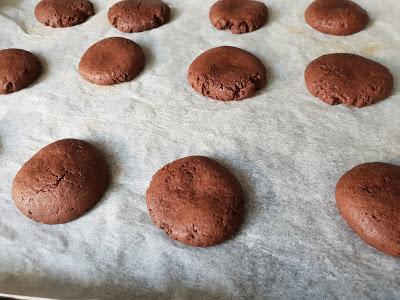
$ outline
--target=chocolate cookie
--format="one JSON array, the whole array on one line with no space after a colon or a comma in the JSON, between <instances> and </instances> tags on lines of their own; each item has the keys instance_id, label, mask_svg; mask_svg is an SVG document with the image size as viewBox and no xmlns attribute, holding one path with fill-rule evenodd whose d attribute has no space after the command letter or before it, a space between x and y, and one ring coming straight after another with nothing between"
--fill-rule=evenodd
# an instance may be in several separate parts
<instances>
[{"instance_id":1,"label":"chocolate cookie","mask_svg":"<svg viewBox=\"0 0 400 300\"><path fill-rule=\"evenodd\" d=\"M226 46L211 49L203 53L195 59L189 67L188 80L192 87L199 93L203 95L214 99L227 101L234 100L239 100L253 96L257 90L262 88L266 82L266 69L259 59L247 51L234 47Z\"/></svg>"},{"instance_id":2,"label":"chocolate cookie","mask_svg":"<svg viewBox=\"0 0 400 300\"><path fill-rule=\"evenodd\" d=\"M389 96L392 90L393 84L393 76L387 68L379 63L369 59L354 54L338 53L321 56L310 63L305 70L305 79L306 85L311 94L331 105L342 104L352 105L360 108L374 103Z\"/></svg>"},{"instance_id":3,"label":"chocolate cookie","mask_svg":"<svg viewBox=\"0 0 400 300\"><path fill-rule=\"evenodd\" d=\"M369 17L366 11L352 1L348 0L316 0L308 7L305 13L305 19L308 24L315 29L323 33L342 36L352 34L360 31L366 27L369 21Z\"/></svg>"},{"instance_id":4,"label":"chocolate cookie","mask_svg":"<svg viewBox=\"0 0 400 300\"><path fill-rule=\"evenodd\" d=\"M199 156L189 156L175 161L165 166L154 175L146 194L146 198L148 211L154 223L163 230L173 239L192 246L206 247L218 244L226 240L238 230L242 221L243 211L243 191L238 181L226 168L210 158Z\"/></svg>"},{"instance_id":5,"label":"chocolate cookie","mask_svg":"<svg viewBox=\"0 0 400 300\"><path fill-rule=\"evenodd\" d=\"M109 9L108 18L111 25L123 32L141 32L155 28L167 23L170 17L170 7L161 0L123 0L115 4Z\"/></svg>"},{"instance_id":6,"label":"chocolate cookie","mask_svg":"<svg viewBox=\"0 0 400 300\"><path fill-rule=\"evenodd\" d=\"M0 94L5 94L17 91L29 85L38 78L42 70L40 62L35 55L27 51L20 49L5 49L0 51Z\"/></svg>"},{"instance_id":7,"label":"chocolate cookie","mask_svg":"<svg viewBox=\"0 0 400 300\"><path fill-rule=\"evenodd\" d=\"M86 0L41 0L35 8L35 15L38 21L43 24L47 26L55 27L68 27L80 24L86 21L88 17L94 15L94 10L93 6L91 2Z\"/></svg>"},{"instance_id":8,"label":"chocolate cookie","mask_svg":"<svg viewBox=\"0 0 400 300\"><path fill-rule=\"evenodd\" d=\"M105 159L92 145L84 141L73 139L63 139L55 142L43 148L22 166L13 181L12 195L16 206L23 214L35 221L47 224L56 224L65 223L79 217L96 204L106 190L109 179L109 172Z\"/></svg>"},{"instance_id":9,"label":"chocolate cookie","mask_svg":"<svg viewBox=\"0 0 400 300\"><path fill-rule=\"evenodd\" d=\"M110 37L100 41L91 46L83 55L79 64L79 71L81 76L88 81L100 85L111 85L132 80L144 67L145 58L142 48L137 44L131 40L119 37Z\"/></svg>"},{"instance_id":10,"label":"chocolate cookie","mask_svg":"<svg viewBox=\"0 0 400 300\"><path fill-rule=\"evenodd\" d=\"M344 218L356 233L366 242L375 248L390 255L396 256L400 256L400 166L378 162L358 165L342 176L337 185L336 190L336 195L337 207Z\"/></svg>"},{"instance_id":11,"label":"chocolate cookie","mask_svg":"<svg viewBox=\"0 0 400 300\"><path fill-rule=\"evenodd\" d=\"M268 15L268 10L266 5L260 1L246 0L219 0L211 8L209 14L210 21L217 29L222 30L228 29L235 34L240 34L253 31L261 27L266 23Z\"/></svg>"}]
</instances>

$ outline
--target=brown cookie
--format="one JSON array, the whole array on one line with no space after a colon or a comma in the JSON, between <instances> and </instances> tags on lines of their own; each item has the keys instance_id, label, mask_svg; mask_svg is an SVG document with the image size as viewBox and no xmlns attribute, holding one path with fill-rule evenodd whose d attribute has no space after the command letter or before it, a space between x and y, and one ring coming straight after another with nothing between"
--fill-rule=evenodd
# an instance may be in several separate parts
<instances>
[{"instance_id":1,"label":"brown cookie","mask_svg":"<svg viewBox=\"0 0 400 300\"><path fill-rule=\"evenodd\" d=\"M111 25L123 32L140 32L156 28L168 22L170 15L170 7L161 0L124 0L119 2L118 2L111 7L108 12L108 18Z\"/></svg>"},{"instance_id":2,"label":"brown cookie","mask_svg":"<svg viewBox=\"0 0 400 300\"><path fill-rule=\"evenodd\" d=\"M36 80L39 76L42 70L40 62L35 55L27 51L20 49L5 49L0 51L0 94L5 94L17 91L27 86Z\"/></svg>"},{"instance_id":3,"label":"brown cookie","mask_svg":"<svg viewBox=\"0 0 400 300\"><path fill-rule=\"evenodd\" d=\"M263 2L250 0L219 0L211 8L209 12L209 18L214 27L220 30L225 30L229 29L233 34L240 34L253 31L261 27L267 22L268 12L267 6Z\"/></svg>"},{"instance_id":4,"label":"brown cookie","mask_svg":"<svg viewBox=\"0 0 400 300\"><path fill-rule=\"evenodd\" d=\"M203 95L214 99L227 101L234 100L239 100L253 96L257 90L261 89L266 84L266 69L260 60L252 54L244 50L234 47L224 46L211 49L203 53L194 60L189 67L188 80L194 90Z\"/></svg>"},{"instance_id":5,"label":"brown cookie","mask_svg":"<svg viewBox=\"0 0 400 300\"><path fill-rule=\"evenodd\" d=\"M84 141L73 139L63 139L48 145L42 149L23 165L14 178L12 192L13 199L17 208L25 215L35 221L47 224L56 224L65 223L79 217L96 204L100 199L107 187L109 179L109 171L104 157L90 144Z\"/></svg>"},{"instance_id":6,"label":"brown cookie","mask_svg":"<svg viewBox=\"0 0 400 300\"><path fill-rule=\"evenodd\" d=\"M142 48L137 44L131 40L120 37L110 37L100 41L91 46L83 55L79 64L79 71L81 76L88 81L100 85L111 85L132 80L143 69L145 60L144 54Z\"/></svg>"},{"instance_id":7,"label":"brown cookie","mask_svg":"<svg viewBox=\"0 0 400 300\"><path fill-rule=\"evenodd\" d=\"M367 26L369 19L367 12L354 2L349 0L316 0L308 7L305 13L305 19L308 24L315 29L323 33L340 36L349 35L361 31Z\"/></svg>"},{"instance_id":8,"label":"brown cookie","mask_svg":"<svg viewBox=\"0 0 400 300\"><path fill-rule=\"evenodd\" d=\"M392 90L393 84L393 76L387 68L379 63L369 59L354 54L340 53L336 53L322 56L309 63L305 71L305 79L306 85L311 94L331 105L341 104L352 105L359 108L372 104L389 96Z\"/></svg>"},{"instance_id":9,"label":"brown cookie","mask_svg":"<svg viewBox=\"0 0 400 300\"><path fill-rule=\"evenodd\" d=\"M94 10L93 6L91 2L86 0L42 0L36 5L35 10L35 15L37 20L44 25L54 27L52 28L68 27L83 23L89 18L87 17L94 15Z\"/></svg>"},{"instance_id":10,"label":"brown cookie","mask_svg":"<svg viewBox=\"0 0 400 300\"><path fill-rule=\"evenodd\" d=\"M336 195L337 207L344 218L356 233L366 242L375 248L390 255L396 256L400 256L400 166L378 162L361 164L355 167L342 176L337 185L336 190Z\"/></svg>"},{"instance_id":11,"label":"brown cookie","mask_svg":"<svg viewBox=\"0 0 400 300\"><path fill-rule=\"evenodd\" d=\"M148 211L154 223L162 229L173 239L192 246L205 247L218 244L226 240L237 232L242 221L243 211L243 191L238 181L226 168L210 158L199 156L189 156L175 161L165 166L154 175L146 194L146 199Z\"/></svg>"}]
</instances>

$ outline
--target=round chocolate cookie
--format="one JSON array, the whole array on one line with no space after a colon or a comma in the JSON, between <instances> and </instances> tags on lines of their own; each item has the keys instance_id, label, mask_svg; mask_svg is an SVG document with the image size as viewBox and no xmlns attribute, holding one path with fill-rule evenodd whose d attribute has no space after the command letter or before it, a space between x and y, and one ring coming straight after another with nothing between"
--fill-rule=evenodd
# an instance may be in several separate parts
<instances>
[{"instance_id":1,"label":"round chocolate cookie","mask_svg":"<svg viewBox=\"0 0 400 300\"><path fill-rule=\"evenodd\" d=\"M400 256L400 166L378 162L361 164L355 167L342 176L337 185L336 190L336 195L337 207L344 218L354 231L366 242L375 248L390 255L396 256Z\"/></svg>"},{"instance_id":2,"label":"round chocolate cookie","mask_svg":"<svg viewBox=\"0 0 400 300\"><path fill-rule=\"evenodd\" d=\"M366 27L369 21L369 17L366 11L352 1L348 0L316 0L308 7L305 13L305 19L308 24L315 29L323 33L340 36L349 35L360 31Z\"/></svg>"},{"instance_id":3,"label":"round chocolate cookie","mask_svg":"<svg viewBox=\"0 0 400 300\"><path fill-rule=\"evenodd\" d=\"M140 32L156 28L168 22L170 15L170 7L161 0L124 0L119 2L118 2L111 7L108 12L108 18L111 25L123 32Z\"/></svg>"},{"instance_id":4,"label":"round chocolate cookie","mask_svg":"<svg viewBox=\"0 0 400 300\"><path fill-rule=\"evenodd\" d=\"M393 76L387 68L379 63L355 54L337 53L322 56L309 63L305 71L305 79L306 85L311 94L331 105L341 104L352 105L360 108L372 104L389 96L392 90L393 84Z\"/></svg>"},{"instance_id":5,"label":"round chocolate cookie","mask_svg":"<svg viewBox=\"0 0 400 300\"><path fill-rule=\"evenodd\" d=\"M194 90L203 95L214 99L227 101L234 100L239 100L253 96L257 90L261 89L266 84L266 69L259 59L247 51L234 47L226 46L211 49L203 53L194 60L189 67L188 80Z\"/></svg>"},{"instance_id":6,"label":"round chocolate cookie","mask_svg":"<svg viewBox=\"0 0 400 300\"><path fill-rule=\"evenodd\" d=\"M81 76L88 81L100 85L111 85L132 80L144 67L145 57L142 48L137 44L131 40L120 37L110 37L100 41L91 46L83 55L79 64L79 71Z\"/></svg>"},{"instance_id":7,"label":"round chocolate cookie","mask_svg":"<svg viewBox=\"0 0 400 300\"><path fill-rule=\"evenodd\" d=\"M35 55L27 51L20 49L5 49L0 51L0 94L5 94L17 91L29 85L38 78L42 70L40 62Z\"/></svg>"},{"instance_id":8,"label":"round chocolate cookie","mask_svg":"<svg viewBox=\"0 0 400 300\"><path fill-rule=\"evenodd\" d=\"M173 239L192 246L205 247L218 244L226 240L237 232L242 221L243 213L243 191L238 181L226 168L210 158L199 156L189 156L175 161L165 166L154 175L146 194L146 199L148 211L154 223L163 230Z\"/></svg>"},{"instance_id":9,"label":"round chocolate cookie","mask_svg":"<svg viewBox=\"0 0 400 300\"><path fill-rule=\"evenodd\" d=\"M56 224L65 223L79 217L96 204L106 190L109 180L109 171L104 157L90 144L84 141L73 139L63 139L55 142L43 148L24 164L15 177L13 183L12 194L16 207L25 215L35 221L47 224Z\"/></svg>"},{"instance_id":10,"label":"round chocolate cookie","mask_svg":"<svg viewBox=\"0 0 400 300\"><path fill-rule=\"evenodd\" d=\"M38 21L46 26L50 26L55 28L60 27L68 27L80 24L86 21L88 17L94 15L94 10L93 6L91 2L86 0L41 0L35 8L35 15Z\"/></svg>"},{"instance_id":11,"label":"round chocolate cookie","mask_svg":"<svg viewBox=\"0 0 400 300\"><path fill-rule=\"evenodd\" d=\"M235 34L240 34L253 31L261 27L267 22L268 12L267 6L263 2L251 0L218 0L211 8L209 12L209 17L211 22L217 29L222 30L228 29Z\"/></svg>"}]
</instances>

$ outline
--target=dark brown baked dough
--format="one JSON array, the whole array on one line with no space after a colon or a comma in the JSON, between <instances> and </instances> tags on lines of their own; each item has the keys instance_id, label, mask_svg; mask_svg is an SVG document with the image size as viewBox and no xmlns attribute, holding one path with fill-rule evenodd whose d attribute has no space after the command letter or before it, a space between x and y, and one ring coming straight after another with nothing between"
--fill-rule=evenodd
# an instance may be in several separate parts
<instances>
[{"instance_id":1,"label":"dark brown baked dough","mask_svg":"<svg viewBox=\"0 0 400 300\"><path fill-rule=\"evenodd\" d=\"M170 7L161 0L123 0L115 4L109 9L108 18L111 25L123 32L140 32L156 28L168 22L170 15Z\"/></svg>"},{"instance_id":2,"label":"dark brown baked dough","mask_svg":"<svg viewBox=\"0 0 400 300\"><path fill-rule=\"evenodd\" d=\"M36 80L41 73L42 69L40 62L35 55L27 51L20 49L5 49L0 51L0 94L5 94L17 91L27 86Z\"/></svg>"},{"instance_id":3,"label":"dark brown baked dough","mask_svg":"<svg viewBox=\"0 0 400 300\"><path fill-rule=\"evenodd\" d=\"M361 31L367 26L369 19L367 12L354 2L349 0L316 0L308 7L305 13L305 19L308 24L315 29L323 33L340 36L349 35Z\"/></svg>"},{"instance_id":4,"label":"dark brown baked dough","mask_svg":"<svg viewBox=\"0 0 400 300\"><path fill-rule=\"evenodd\" d=\"M87 0L41 0L37 5L34 12L36 17L39 22L47 26L50 26L54 28L61 27L68 27L80 24L86 21L88 17L94 15L94 10L93 6L91 2Z\"/></svg>"},{"instance_id":5,"label":"dark brown baked dough","mask_svg":"<svg viewBox=\"0 0 400 300\"><path fill-rule=\"evenodd\" d=\"M79 217L96 204L106 190L110 177L106 161L96 148L87 142L74 139L65 139L54 142L43 148L24 164L15 177L13 183L12 194L16 207L25 215L35 221L47 224L56 224L65 223Z\"/></svg>"},{"instance_id":6,"label":"dark brown baked dough","mask_svg":"<svg viewBox=\"0 0 400 300\"><path fill-rule=\"evenodd\" d=\"M110 37L100 41L91 46L83 55L79 64L79 71L81 76L88 81L100 85L111 85L132 80L144 68L145 58L142 48L137 44L131 40L120 37Z\"/></svg>"},{"instance_id":7,"label":"dark brown baked dough","mask_svg":"<svg viewBox=\"0 0 400 300\"><path fill-rule=\"evenodd\" d=\"M268 12L267 6L263 2L251 0L219 0L211 8L209 12L209 17L211 22L217 29L222 30L228 29L235 34L240 34L253 31L261 27L267 22Z\"/></svg>"},{"instance_id":8,"label":"dark brown baked dough","mask_svg":"<svg viewBox=\"0 0 400 300\"><path fill-rule=\"evenodd\" d=\"M377 102L389 96L392 90L393 84L393 77L389 70L384 66L377 62L354 54L340 53L322 55L310 63L305 70L305 79L306 85L311 94L331 105L342 104L352 105L360 108Z\"/></svg>"},{"instance_id":9,"label":"dark brown baked dough","mask_svg":"<svg viewBox=\"0 0 400 300\"><path fill-rule=\"evenodd\" d=\"M400 256L400 166L378 162L358 165L342 176L337 185L336 190L336 195L337 207L344 218L351 227L362 239L373 247L385 253L395 256Z\"/></svg>"},{"instance_id":10,"label":"dark brown baked dough","mask_svg":"<svg viewBox=\"0 0 400 300\"><path fill-rule=\"evenodd\" d=\"M225 241L237 231L242 221L243 211L243 191L238 181L226 168L210 158L199 156L189 156L175 161L165 166L154 175L146 194L147 207L153 222L168 234L173 239L189 245L203 247L215 245Z\"/></svg>"},{"instance_id":11,"label":"dark brown baked dough","mask_svg":"<svg viewBox=\"0 0 400 300\"><path fill-rule=\"evenodd\" d=\"M261 89L266 84L266 69L260 60L252 54L244 50L234 47L224 46L211 49L203 53L194 60L189 67L188 76L188 80L194 90L203 95L214 99L227 101L234 100L239 100L253 96L257 90Z\"/></svg>"}]
</instances>

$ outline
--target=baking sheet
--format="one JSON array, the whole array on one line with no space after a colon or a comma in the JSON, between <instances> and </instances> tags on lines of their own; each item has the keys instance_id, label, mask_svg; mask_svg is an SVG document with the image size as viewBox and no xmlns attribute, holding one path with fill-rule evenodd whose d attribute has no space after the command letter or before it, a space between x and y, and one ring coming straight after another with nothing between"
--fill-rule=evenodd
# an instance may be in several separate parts
<instances>
[{"instance_id":1,"label":"baking sheet","mask_svg":"<svg viewBox=\"0 0 400 300\"><path fill-rule=\"evenodd\" d=\"M400 260L377 252L360 240L340 217L335 206L334 191L337 180L345 171L360 163L374 161L400 163L400 99L399 94L400 6L397 0L357 0L370 14L372 21L366 30L349 37L326 36L313 30L303 22L303 13L310 1L272 0L266 1L270 11L268 25L250 34L236 35L214 29L207 18L211 0L165 0L172 9L172 22L157 29L141 33L124 34L111 27L107 20L107 10L116 1L93 1L97 14L80 26L62 29L46 28L35 20L33 10L37 0L1 0L0 5L0 48L20 47L37 54L44 62L45 72L32 87L0 98L0 292L45 297L71 298L150 299L278 299L400 299ZM147 214L144 195L153 173L168 162L181 157L195 154L213 157L230 168L242 183L246 192L246 220L238 235L222 245L204 249L191 248L170 240L152 224ZM22 216L14 207L11 197L11 181L21 165L47 143L67 137L86 139L101 147L112 165L113 179L107 194L92 211L74 222L53 226L35 223ZM329 52L352 52L377 60L390 68L395 78L395 90L390 99L363 109L327 105L310 96L304 84L303 73L308 61ZM257 55L268 67L268 85L254 97L240 102L224 103L203 98L192 91L186 80L187 69L192 60L206 49L222 45L230 45L243 48ZM145 70L133 82L107 87L98 87L80 79L77 68L81 55L94 42L109 36L122 36L134 40L144 48L147 60Z\"/></svg>"}]
</instances>

